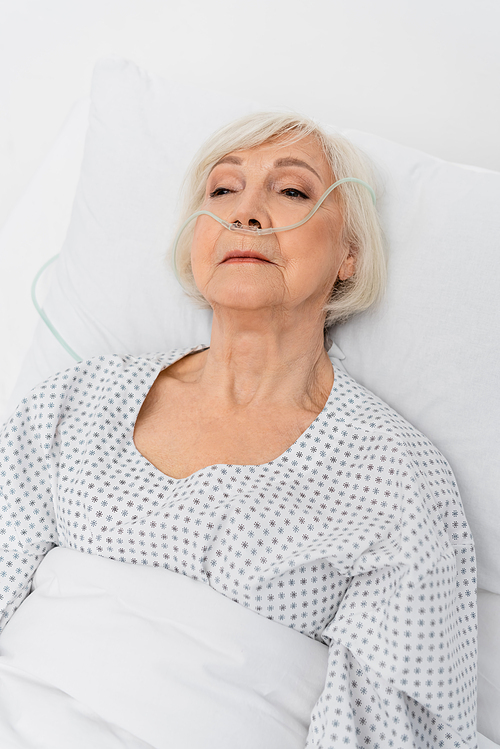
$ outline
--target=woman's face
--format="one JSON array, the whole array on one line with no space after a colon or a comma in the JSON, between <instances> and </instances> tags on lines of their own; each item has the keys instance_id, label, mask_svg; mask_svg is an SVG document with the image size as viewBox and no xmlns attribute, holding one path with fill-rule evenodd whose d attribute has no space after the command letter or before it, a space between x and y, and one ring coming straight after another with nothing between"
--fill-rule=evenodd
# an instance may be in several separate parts
<instances>
[{"instance_id":1,"label":"woman's face","mask_svg":"<svg viewBox=\"0 0 500 749\"><path fill-rule=\"evenodd\" d=\"M245 235L229 231L208 216L197 217L191 253L192 270L197 287L213 308L220 307L243 310L275 309L290 313L297 311L320 315L337 277L345 280L355 272L354 258L349 255L349 248L341 244L343 217L333 191L312 218L300 227L286 232L261 236ZM267 228L293 224L305 217L328 187L335 181L320 145L312 135L291 144L276 141L248 150L236 151L228 154L216 164L209 175L202 207L227 221Z\"/></svg>"}]
</instances>

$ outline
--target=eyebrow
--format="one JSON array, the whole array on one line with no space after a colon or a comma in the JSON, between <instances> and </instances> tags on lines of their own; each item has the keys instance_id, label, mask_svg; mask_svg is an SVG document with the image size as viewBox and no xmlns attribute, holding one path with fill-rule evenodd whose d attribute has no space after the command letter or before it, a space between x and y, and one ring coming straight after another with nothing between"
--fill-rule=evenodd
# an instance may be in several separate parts
<instances>
[{"instance_id":1,"label":"eyebrow","mask_svg":"<svg viewBox=\"0 0 500 749\"><path fill-rule=\"evenodd\" d=\"M229 155L220 159L214 166L214 167L224 163L230 163L238 165L242 165L242 161L240 158L233 156Z\"/></svg>"},{"instance_id":2,"label":"eyebrow","mask_svg":"<svg viewBox=\"0 0 500 749\"><path fill-rule=\"evenodd\" d=\"M308 169L322 182L321 178L314 168L306 162L296 158L290 157L286 158L281 158L274 162L274 166L275 168L291 166L297 166ZM242 160L236 156L228 155L219 160L212 169L221 164L227 163L231 164L240 165L242 164Z\"/></svg>"},{"instance_id":3,"label":"eyebrow","mask_svg":"<svg viewBox=\"0 0 500 749\"><path fill-rule=\"evenodd\" d=\"M312 172L320 181L322 181L318 173L306 162L296 158L288 157L290 158L286 158L278 159L274 164L275 168L281 167L292 166L297 166L305 168Z\"/></svg>"}]
</instances>

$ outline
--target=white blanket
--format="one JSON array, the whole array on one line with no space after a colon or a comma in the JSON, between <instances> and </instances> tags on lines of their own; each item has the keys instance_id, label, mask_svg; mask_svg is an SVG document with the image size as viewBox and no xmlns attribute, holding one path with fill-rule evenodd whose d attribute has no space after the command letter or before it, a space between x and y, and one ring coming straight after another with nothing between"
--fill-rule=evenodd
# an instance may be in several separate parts
<instances>
[{"instance_id":1,"label":"white blanket","mask_svg":"<svg viewBox=\"0 0 500 749\"><path fill-rule=\"evenodd\" d=\"M33 592L22 604L0 638L0 746L4 749L142 749L146 747L177 749L304 749L311 710L324 685L328 647L247 609L211 589L208 585L160 568L138 567L57 547L48 554L36 573Z\"/></svg>"},{"instance_id":2,"label":"white blanket","mask_svg":"<svg viewBox=\"0 0 500 749\"><path fill-rule=\"evenodd\" d=\"M130 565L57 547L48 554L36 573L33 592L23 603L0 637L0 748L5 749L280 749L304 749L310 713L324 685L328 651L326 646L240 606L203 583L163 569ZM494 749L497 745L479 734L479 749Z\"/></svg>"}]
</instances>

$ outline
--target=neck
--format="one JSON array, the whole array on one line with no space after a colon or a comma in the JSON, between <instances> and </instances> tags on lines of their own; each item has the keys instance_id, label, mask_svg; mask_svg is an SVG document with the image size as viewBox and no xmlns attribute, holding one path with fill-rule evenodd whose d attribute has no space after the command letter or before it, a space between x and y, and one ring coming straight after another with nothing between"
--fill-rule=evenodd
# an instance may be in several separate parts
<instances>
[{"instance_id":1,"label":"neck","mask_svg":"<svg viewBox=\"0 0 500 749\"><path fill-rule=\"evenodd\" d=\"M320 318L312 325L300 320L286 321L268 313L261 314L235 310L223 311L215 309L214 314L210 347L206 354L201 375L201 384L207 385L215 397L235 406L264 406L268 403L292 404L297 407L318 411L322 409L331 389L333 381L333 368L324 347L323 324Z\"/></svg>"}]
</instances>

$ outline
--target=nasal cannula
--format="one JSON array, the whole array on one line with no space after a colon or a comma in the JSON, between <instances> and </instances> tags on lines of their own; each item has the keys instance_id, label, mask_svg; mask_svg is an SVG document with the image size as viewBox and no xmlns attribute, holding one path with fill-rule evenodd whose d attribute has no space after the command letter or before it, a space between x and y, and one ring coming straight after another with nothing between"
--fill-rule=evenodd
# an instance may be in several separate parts
<instances>
[{"instance_id":1,"label":"nasal cannula","mask_svg":"<svg viewBox=\"0 0 500 749\"><path fill-rule=\"evenodd\" d=\"M376 204L376 197L373 188L366 182L360 179L352 177L346 177L337 181L328 188L319 199L313 208L304 219L294 224L282 227L269 227L264 229L250 225L245 226L238 221L231 223L222 219L211 212L204 210L196 211L187 218L180 227L174 240L173 247L173 265L176 276L179 281L176 259L178 243L183 232L189 223L200 216L206 215L214 219L224 227L230 231L240 233L260 236L292 230L304 224L311 219L332 191L341 184L348 182L352 182L360 184L368 189L372 197L373 203Z\"/></svg>"},{"instance_id":2,"label":"nasal cannula","mask_svg":"<svg viewBox=\"0 0 500 749\"><path fill-rule=\"evenodd\" d=\"M229 231L256 236L262 236L292 230L304 224L311 219L331 192L342 183L352 182L363 185L370 193L374 204L376 204L376 197L373 188L363 180L352 177L346 177L337 181L326 190L306 217L297 223L288 226L261 228L250 225L244 226L238 220L230 223L210 212L205 210L196 211L187 218L180 227L175 237L173 245L173 263L176 276L179 280L176 264L176 256L179 240L184 230L190 222L202 215L210 216ZM32 301L37 311L49 329L66 351L77 361L82 361L82 357L75 353L55 328L44 311L39 305L36 298L36 286L40 277L47 267L57 259L59 253L45 263L35 276L31 289Z\"/></svg>"}]
</instances>

